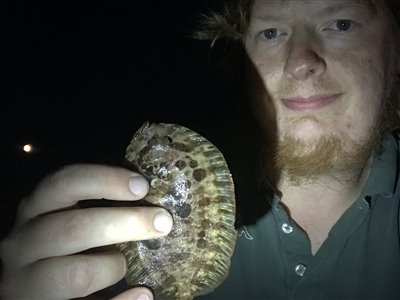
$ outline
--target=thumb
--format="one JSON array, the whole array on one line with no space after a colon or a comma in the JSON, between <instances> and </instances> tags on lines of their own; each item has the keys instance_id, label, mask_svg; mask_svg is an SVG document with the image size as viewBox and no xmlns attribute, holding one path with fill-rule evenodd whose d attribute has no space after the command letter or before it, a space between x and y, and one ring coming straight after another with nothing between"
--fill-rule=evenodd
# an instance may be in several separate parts
<instances>
[{"instance_id":1,"label":"thumb","mask_svg":"<svg viewBox=\"0 0 400 300\"><path fill-rule=\"evenodd\" d=\"M126 291L122 293L111 299L112 300L153 300L153 296L151 291L149 289L142 287L137 287L139 288L134 288Z\"/></svg>"}]
</instances>

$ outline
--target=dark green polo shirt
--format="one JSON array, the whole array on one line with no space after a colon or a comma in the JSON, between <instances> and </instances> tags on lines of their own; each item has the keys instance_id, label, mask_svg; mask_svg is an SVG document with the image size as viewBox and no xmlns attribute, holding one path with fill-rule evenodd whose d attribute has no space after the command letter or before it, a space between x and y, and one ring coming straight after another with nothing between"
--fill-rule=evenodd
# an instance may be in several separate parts
<instances>
[{"instance_id":1,"label":"dark green polo shirt","mask_svg":"<svg viewBox=\"0 0 400 300\"><path fill-rule=\"evenodd\" d=\"M315 256L312 257L310 243L306 235L290 219L284 210L280 206L276 195L269 211L255 225L240 228L230 274L226 281L212 293L203 297L209 299L400 299L400 252L399 207L400 191L397 187L399 178L398 161L399 151L397 137L390 135L385 141L381 152L375 159L368 179L360 197L344 214L332 228L328 237Z\"/></svg>"}]
</instances>

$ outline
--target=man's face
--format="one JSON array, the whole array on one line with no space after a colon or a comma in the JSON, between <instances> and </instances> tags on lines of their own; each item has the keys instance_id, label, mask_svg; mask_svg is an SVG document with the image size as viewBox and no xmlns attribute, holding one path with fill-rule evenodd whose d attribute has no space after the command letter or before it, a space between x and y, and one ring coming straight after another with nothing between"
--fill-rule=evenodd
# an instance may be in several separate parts
<instances>
[{"instance_id":1,"label":"man's face","mask_svg":"<svg viewBox=\"0 0 400 300\"><path fill-rule=\"evenodd\" d=\"M268 96L264 100L264 105L273 105L276 116L277 136L280 143L288 138L310 148L324 139L335 139L343 142L345 147L370 143L370 138L381 116L381 107L386 98L386 94L391 88L389 79L393 76L391 33L387 15L383 1L349 0L255 0L252 11L249 29L245 37L246 51L262 79ZM304 153L308 150L297 150Z\"/></svg>"}]
</instances>

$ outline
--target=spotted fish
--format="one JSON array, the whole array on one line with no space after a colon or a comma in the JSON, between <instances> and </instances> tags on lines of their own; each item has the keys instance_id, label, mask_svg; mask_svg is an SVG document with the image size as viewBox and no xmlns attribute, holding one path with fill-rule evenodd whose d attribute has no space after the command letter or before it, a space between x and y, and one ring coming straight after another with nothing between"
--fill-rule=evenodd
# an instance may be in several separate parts
<instances>
[{"instance_id":1,"label":"spotted fish","mask_svg":"<svg viewBox=\"0 0 400 300\"><path fill-rule=\"evenodd\" d=\"M176 124L150 124L146 122L134 135L126 150L126 159L142 174L149 180L151 188L145 199L148 203L166 208L173 217L174 224L170 233L165 237L143 241L122 243L117 246L126 257L128 268L126 276L127 283L132 286L143 285L151 288L157 299L192 299L196 296L209 293L222 283L228 274L236 240L236 232L234 228L235 216L235 201L233 181L225 160L220 151L210 142L194 131Z\"/></svg>"}]
</instances>

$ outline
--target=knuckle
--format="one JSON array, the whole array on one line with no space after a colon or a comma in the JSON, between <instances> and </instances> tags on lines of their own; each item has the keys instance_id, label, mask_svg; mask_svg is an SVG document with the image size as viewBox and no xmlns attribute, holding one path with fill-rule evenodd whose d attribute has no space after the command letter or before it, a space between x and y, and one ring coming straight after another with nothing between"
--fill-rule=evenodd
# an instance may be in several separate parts
<instances>
[{"instance_id":1,"label":"knuckle","mask_svg":"<svg viewBox=\"0 0 400 300\"><path fill-rule=\"evenodd\" d=\"M6 238L0 241L0 260L2 265L3 271L4 271L6 264L10 262L11 258L15 253L14 248L15 248L14 244L15 244L10 238Z\"/></svg>"},{"instance_id":2,"label":"knuckle","mask_svg":"<svg viewBox=\"0 0 400 300\"><path fill-rule=\"evenodd\" d=\"M115 178L115 174L116 168L109 166L93 164L73 164L69 165L66 165L62 167L55 172L49 175L47 179L47 184L53 186L57 186L61 189L71 187L82 184L82 180L89 184L89 186L95 185L98 188L104 188L112 183Z\"/></svg>"},{"instance_id":3,"label":"knuckle","mask_svg":"<svg viewBox=\"0 0 400 300\"><path fill-rule=\"evenodd\" d=\"M10 242L8 238L6 238L0 241L0 258L2 259L6 256L9 251L10 247Z\"/></svg>"},{"instance_id":4,"label":"knuckle","mask_svg":"<svg viewBox=\"0 0 400 300\"><path fill-rule=\"evenodd\" d=\"M82 167L78 164L73 164L71 165L67 165L60 168L56 171L48 175L45 179L46 182L51 185L57 185L61 183L68 186L68 181L75 176L72 176Z\"/></svg>"},{"instance_id":5,"label":"knuckle","mask_svg":"<svg viewBox=\"0 0 400 300\"><path fill-rule=\"evenodd\" d=\"M31 200L29 199L33 196L32 195L28 195L30 196L27 196L21 199L21 200L18 205L18 211L20 214L20 212L25 210L27 205Z\"/></svg>"},{"instance_id":6,"label":"knuckle","mask_svg":"<svg viewBox=\"0 0 400 300\"><path fill-rule=\"evenodd\" d=\"M94 271L90 262L87 257L77 257L75 261L68 266L66 275L67 277L67 288L74 294L78 296L86 296L92 292L91 289L94 277Z\"/></svg>"},{"instance_id":7,"label":"knuckle","mask_svg":"<svg viewBox=\"0 0 400 300\"><path fill-rule=\"evenodd\" d=\"M1 278L0 281L0 299L7 299L11 298L11 291L10 284L7 284L7 282L5 282L4 278Z\"/></svg>"},{"instance_id":8,"label":"knuckle","mask_svg":"<svg viewBox=\"0 0 400 300\"><path fill-rule=\"evenodd\" d=\"M61 239L61 242L64 243L74 242L82 240L86 235L89 228L89 224L90 220L88 215L85 210L75 210L66 216L61 228L61 233L56 231L56 239Z\"/></svg>"}]
</instances>

